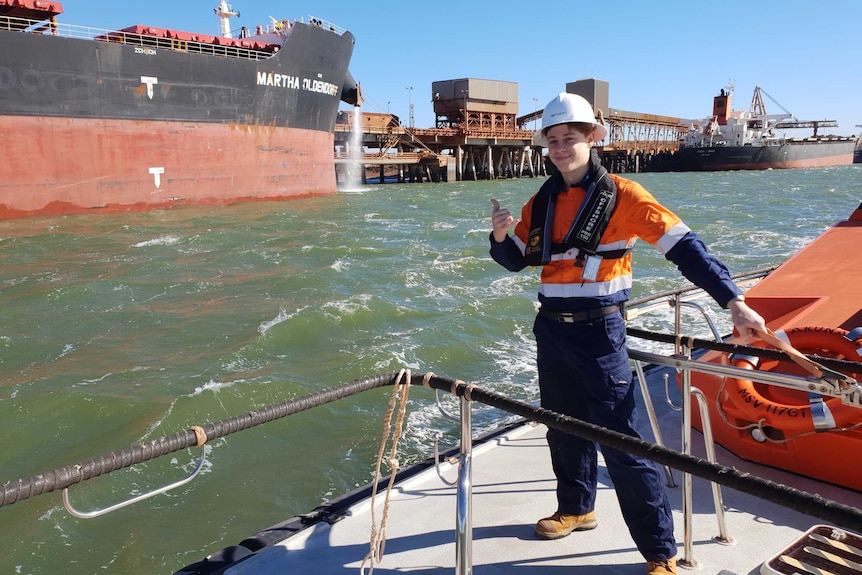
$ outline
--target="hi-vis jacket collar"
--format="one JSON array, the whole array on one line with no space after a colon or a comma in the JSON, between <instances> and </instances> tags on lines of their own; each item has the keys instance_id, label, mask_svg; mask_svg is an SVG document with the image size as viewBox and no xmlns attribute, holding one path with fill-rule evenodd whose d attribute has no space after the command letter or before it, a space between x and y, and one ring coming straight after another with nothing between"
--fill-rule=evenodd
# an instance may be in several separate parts
<instances>
[{"instance_id":1,"label":"hi-vis jacket collar","mask_svg":"<svg viewBox=\"0 0 862 575\"><path fill-rule=\"evenodd\" d=\"M602 165L597 152L594 148L591 152L590 165L586 179L586 195L562 243L553 243L552 238L555 205L557 194L565 189L565 183L560 173L552 175L542 186L533 201L528 241L525 250L525 256L528 266L545 265L551 261L551 255L564 252L576 247L579 251L578 261L583 261L584 254L595 255L602 235L607 226L616 205L617 189L606 169ZM629 249L601 253L602 258L619 258L629 253Z\"/></svg>"}]
</instances>

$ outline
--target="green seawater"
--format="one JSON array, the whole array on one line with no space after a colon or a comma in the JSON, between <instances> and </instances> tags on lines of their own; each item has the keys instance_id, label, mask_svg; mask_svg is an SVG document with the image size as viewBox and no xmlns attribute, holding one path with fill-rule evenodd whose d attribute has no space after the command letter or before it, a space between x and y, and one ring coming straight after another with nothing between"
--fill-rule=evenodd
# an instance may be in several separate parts
<instances>
[{"instance_id":1,"label":"green seawater","mask_svg":"<svg viewBox=\"0 0 862 575\"><path fill-rule=\"evenodd\" d=\"M17 480L352 380L405 368L468 381L520 400L537 402L532 333L537 272L510 274L488 257L490 197L517 212L541 181L527 178L518 180L368 186L324 197L273 203L251 203L219 208L184 208L133 214L27 218L0 223L0 483ZM212 441L204 471L188 485L95 519L78 519L65 512L59 493L44 494L0 508L0 574L169 574L243 538L371 480L390 391L386 387ZM807 170L632 175L685 220L734 273L778 264L856 208L862 199L862 166ZM200 452L189 449L71 487L72 504L84 511L104 507L187 476ZM400 445L402 466L429 456L436 435L444 449L458 444L458 427L436 409L433 393L419 387L411 391L406 430ZM635 297L681 285L679 272L643 241L635 248ZM513 418L494 409L474 406L476 434ZM717 322L728 329L727 314L716 310Z\"/></svg>"}]
</instances>

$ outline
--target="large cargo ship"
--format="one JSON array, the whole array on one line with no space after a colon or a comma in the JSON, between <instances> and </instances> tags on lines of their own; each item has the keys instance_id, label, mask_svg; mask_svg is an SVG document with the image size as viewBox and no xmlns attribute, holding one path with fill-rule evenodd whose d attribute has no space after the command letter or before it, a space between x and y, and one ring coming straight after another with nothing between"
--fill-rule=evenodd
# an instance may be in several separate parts
<instances>
[{"instance_id":1,"label":"large cargo ship","mask_svg":"<svg viewBox=\"0 0 862 575\"><path fill-rule=\"evenodd\" d=\"M237 14L224 0L214 9L221 31L219 36L139 25L112 31L69 25L56 19L63 11L61 3L42 0L0 0L0 140L4 154L0 167L0 220L31 215L143 210L179 204L221 205L247 200L274 200L336 192L333 133L340 101L359 105L361 93L348 68L354 45L353 34L319 18L275 21L231 34L229 19Z\"/></svg>"},{"instance_id":2,"label":"large cargo ship","mask_svg":"<svg viewBox=\"0 0 862 575\"><path fill-rule=\"evenodd\" d=\"M691 122L688 130L681 138L679 149L671 154L663 154L656 157L647 165L647 171L703 171L808 168L852 164L854 151L854 139L850 137L817 134L819 129L837 127L837 122L833 120L799 121L790 113L768 114L763 101L761 87L755 87L750 109L742 111L731 111L732 86L714 98L712 115L700 121ZM812 128L813 134L807 137L787 137L784 130Z\"/></svg>"}]
</instances>

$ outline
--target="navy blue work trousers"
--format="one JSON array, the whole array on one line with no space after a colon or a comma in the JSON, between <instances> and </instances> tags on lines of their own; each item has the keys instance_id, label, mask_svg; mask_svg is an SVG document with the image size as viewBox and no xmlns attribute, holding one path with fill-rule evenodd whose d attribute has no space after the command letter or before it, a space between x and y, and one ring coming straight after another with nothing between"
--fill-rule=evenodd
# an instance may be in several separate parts
<instances>
[{"instance_id":1,"label":"navy blue work trousers","mask_svg":"<svg viewBox=\"0 0 862 575\"><path fill-rule=\"evenodd\" d=\"M573 323L562 323L538 314L533 329L537 344L537 363L542 407L632 436L637 437L633 378L626 347L625 322L619 312L601 318ZM676 556L672 513L661 473L657 465L649 460L602 446L602 453L624 517L635 544L647 560L662 560ZM557 481L558 512L580 516L594 509L597 485L597 445L593 442L550 428L547 434L553 468Z\"/></svg>"}]
</instances>

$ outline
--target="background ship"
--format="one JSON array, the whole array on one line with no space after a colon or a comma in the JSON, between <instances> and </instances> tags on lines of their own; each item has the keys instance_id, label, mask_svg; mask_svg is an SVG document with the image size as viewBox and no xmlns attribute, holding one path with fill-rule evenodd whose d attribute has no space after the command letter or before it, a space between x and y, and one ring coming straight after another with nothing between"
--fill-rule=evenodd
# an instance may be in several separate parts
<instances>
[{"instance_id":1,"label":"background ship","mask_svg":"<svg viewBox=\"0 0 862 575\"><path fill-rule=\"evenodd\" d=\"M854 152L854 156L853 163L862 163L862 134L856 141ZM856 127L862 127L862 125L857 124Z\"/></svg>"},{"instance_id":2,"label":"background ship","mask_svg":"<svg viewBox=\"0 0 862 575\"><path fill-rule=\"evenodd\" d=\"M707 171L780 168L809 168L851 164L853 160L854 141L852 137L817 135L820 128L838 127L835 120L801 121L785 110L785 114L768 114L763 101L761 87L755 87L750 108L746 111L731 111L732 85L727 90L723 89L714 99L712 116L698 122L692 122L690 129L682 138L679 150L671 154L657 156L648 167L648 171ZM805 138L792 138L784 136L783 129L813 128L813 135Z\"/></svg>"},{"instance_id":3,"label":"background ship","mask_svg":"<svg viewBox=\"0 0 862 575\"><path fill-rule=\"evenodd\" d=\"M254 199L279 199L336 192L333 131L340 101L358 105L362 95L348 68L354 45L354 35L324 20L274 21L231 37L228 18L238 14L223 0L214 11L220 19L221 35L215 36L138 25L111 31L58 23L56 17L64 11L60 3L41 0L0 0L0 141L6 142L0 170L0 219L40 214L141 210L177 204L221 204Z\"/></svg>"}]
</instances>

